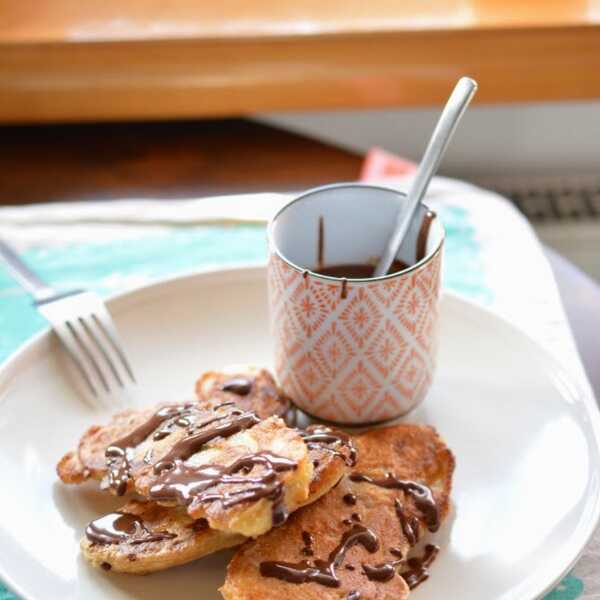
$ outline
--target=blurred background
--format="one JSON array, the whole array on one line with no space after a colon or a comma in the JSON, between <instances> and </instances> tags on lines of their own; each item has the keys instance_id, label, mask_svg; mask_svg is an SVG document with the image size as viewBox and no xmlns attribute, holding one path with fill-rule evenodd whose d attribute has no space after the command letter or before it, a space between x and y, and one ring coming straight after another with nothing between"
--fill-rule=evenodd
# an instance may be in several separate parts
<instances>
[{"instance_id":1,"label":"blurred background","mask_svg":"<svg viewBox=\"0 0 600 600\"><path fill-rule=\"evenodd\" d=\"M364 153L375 146L405 158L418 160L445 99L459 75L467 74L479 80L480 89L457 134L441 170L443 174L474 182L507 195L532 223L544 243L556 249L597 280L600 273L600 0L328 0L227 0L217 3L182 0L105 0L101 3L75 0L0 0L0 205L40 202L140 198L179 198L261 190L294 190L332 181L358 178Z\"/></svg>"}]
</instances>

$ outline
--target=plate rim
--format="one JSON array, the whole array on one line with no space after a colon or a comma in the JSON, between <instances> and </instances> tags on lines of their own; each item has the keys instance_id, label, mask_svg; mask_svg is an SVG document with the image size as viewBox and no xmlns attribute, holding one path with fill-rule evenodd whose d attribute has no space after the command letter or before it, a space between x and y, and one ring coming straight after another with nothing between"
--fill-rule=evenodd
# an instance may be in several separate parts
<instances>
[{"instance_id":1,"label":"plate rim","mask_svg":"<svg viewBox=\"0 0 600 600\"><path fill-rule=\"evenodd\" d=\"M456 307L462 307L482 318L494 321L511 334L521 338L537 352L538 357L553 368L575 393L577 402L582 403L589 418L589 425L594 438L597 454L600 458L600 422L597 402L592 389L585 389L575 377L560 363L558 359L530 335L516 326L507 319L490 309L449 290L442 290L442 301L448 301ZM212 266L193 270L149 282L145 284L111 294L104 299L110 309L114 307L117 311L133 304L156 297L157 292L167 293L167 288L180 285L185 286L211 276L222 277L227 279L237 275L246 280L257 279L266 275L266 264L241 262L223 266ZM20 368L25 368L31 361L49 351L53 342L50 327L46 327L18 346L0 365L0 394L6 389L13 377L18 376ZM583 537L580 547L566 561L564 568L541 590L526 600L534 600L542 597L553 589L570 571L581 556L595 532L600 521L600 492L589 502L593 502L588 529ZM0 582L22 600L38 600L24 593L19 585L5 569L0 560ZM3 405L0 400L0 412Z\"/></svg>"}]
</instances>

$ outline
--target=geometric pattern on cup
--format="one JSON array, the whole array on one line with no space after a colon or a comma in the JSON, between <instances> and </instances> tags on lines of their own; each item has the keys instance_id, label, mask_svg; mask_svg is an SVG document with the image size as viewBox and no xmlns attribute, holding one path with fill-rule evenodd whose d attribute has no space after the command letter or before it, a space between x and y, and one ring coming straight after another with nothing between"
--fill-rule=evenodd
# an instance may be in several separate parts
<instances>
[{"instance_id":1,"label":"geometric pattern on cup","mask_svg":"<svg viewBox=\"0 0 600 600\"><path fill-rule=\"evenodd\" d=\"M270 313L275 352L275 371L284 391L303 410L322 419L351 424L384 421L404 414L421 402L429 389L433 376L438 335L437 329L442 247L424 265L405 274L379 282L347 283L347 297L341 299L341 282L332 283L298 271L290 266L275 253L270 254L268 274Z\"/></svg>"}]
</instances>

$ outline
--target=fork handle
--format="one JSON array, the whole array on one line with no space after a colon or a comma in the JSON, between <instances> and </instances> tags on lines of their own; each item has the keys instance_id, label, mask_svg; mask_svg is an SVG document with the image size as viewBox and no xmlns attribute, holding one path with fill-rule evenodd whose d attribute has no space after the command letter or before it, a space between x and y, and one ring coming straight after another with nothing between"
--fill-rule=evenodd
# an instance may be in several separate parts
<instances>
[{"instance_id":1,"label":"fork handle","mask_svg":"<svg viewBox=\"0 0 600 600\"><path fill-rule=\"evenodd\" d=\"M25 290L26 290L33 296L36 301L43 301L55 295L57 293L32 271L10 246L0 239L0 256L4 259L9 271Z\"/></svg>"}]
</instances>

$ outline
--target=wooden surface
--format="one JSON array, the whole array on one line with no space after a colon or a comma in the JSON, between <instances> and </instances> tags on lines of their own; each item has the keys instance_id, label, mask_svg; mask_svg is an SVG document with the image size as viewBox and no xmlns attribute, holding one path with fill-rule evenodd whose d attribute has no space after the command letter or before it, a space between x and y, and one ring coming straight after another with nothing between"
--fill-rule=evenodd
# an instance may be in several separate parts
<instances>
[{"instance_id":1,"label":"wooden surface","mask_svg":"<svg viewBox=\"0 0 600 600\"><path fill-rule=\"evenodd\" d=\"M443 102L456 78L467 73L480 81L479 102L600 98L600 0L373 0L302 0L228 0L220 3L177 0L168 3L157 0L82 2L75 0L54 0L50 2L0 0L0 121L13 122L170 118L215 115L241 115L263 111L322 108L427 105Z\"/></svg>"},{"instance_id":2,"label":"wooden surface","mask_svg":"<svg viewBox=\"0 0 600 600\"><path fill-rule=\"evenodd\" d=\"M34 202L147 197L176 198L271 189L301 189L334 181L357 179L362 159L358 156L285 131L241 120L191 122L13 127L0 127L0 204L17 204Z\"/></svg>"},{"instance_id":3,"label":"wooden surface","mask_svg":"<svg viewBox=\"0 0 600 600\"><path fill-rule=\"evenodd\" d=\"M199 2L195 0L153 0L86 2L78 0L55 0L51 2L36 0L0 0L0 7L3 17L0 23L0 35L9 42L117 41L141 39L228 38L264 36L277 37L330 33L348 33L382 31L525 27L530 26L583 25L600 22L600 2L593 0L450 0L374 0L368 3L363 0L306 0L297 3L286 0L225 0L221 2Z\"/></svg>"}]
</instances>

